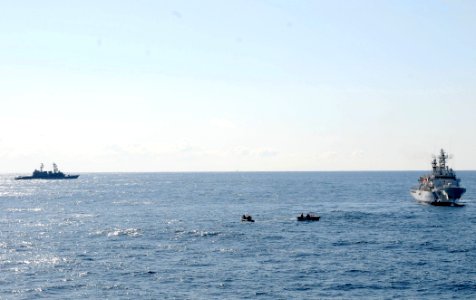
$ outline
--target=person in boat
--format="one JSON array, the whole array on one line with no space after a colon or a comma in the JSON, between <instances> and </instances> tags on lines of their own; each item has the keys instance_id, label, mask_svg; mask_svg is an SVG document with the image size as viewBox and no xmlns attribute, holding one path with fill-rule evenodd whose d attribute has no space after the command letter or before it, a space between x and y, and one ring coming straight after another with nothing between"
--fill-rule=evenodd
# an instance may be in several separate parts
<instances>
[{"instance_id":1,"label":"person in boat","mask_svg":"<svg viewBox=\"0 0 476 300\"><path fill-rule=\"evenodd\" d=\"M254 221L251 216L252 215L243 215L241 219L243 221L254 222Z\"/></svg>"},{"instance_id":2,"label":"person in boat","mask_svg":"<svg viewBox=\"0 0 476 300\"><path fill-rule=\"evenodd\" d=\"M300 217L303 218L304 218L304 216L302 212Z\"/></svg>"}]
</instances>

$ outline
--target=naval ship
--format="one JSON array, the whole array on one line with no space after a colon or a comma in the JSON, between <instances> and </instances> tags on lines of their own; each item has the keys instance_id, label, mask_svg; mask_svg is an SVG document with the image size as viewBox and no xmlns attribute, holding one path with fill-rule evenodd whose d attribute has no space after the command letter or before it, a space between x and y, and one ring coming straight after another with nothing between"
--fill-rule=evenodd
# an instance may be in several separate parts
<instances>
[{"instance_id":1,"label":"naval ship","mask_svg":"<svg viewBox=\"0 0 476 300\"><path fill-rule=\"evenodd\" d=\"M449 157L442 148L438 157L438 163L435 157L432 162L432 173L419 177L419 185L410 190L412 196L418 201L427 203L438 206L463 206L457 202L466 191L466 189L460 186L460 179L456 177L456 175L454 171L446 165L446 161Z\"/></svg>"},{"instance_id":2,"label":"naval ship","mask_svg":"<svg viewBox=\"0 0 476 300\"><path fill-rule=\"evenodd\" d=\"M60 171L55 163L53 163L53 171L45 171L43 170L44 166L42 163L40 166L40 170L34 170L31 176L21 176L15 177L15 180L21 180L42 179L52 180L65 179L75 179L79 177L79 175L67 175Z\"/></svg>"}]
</instances>

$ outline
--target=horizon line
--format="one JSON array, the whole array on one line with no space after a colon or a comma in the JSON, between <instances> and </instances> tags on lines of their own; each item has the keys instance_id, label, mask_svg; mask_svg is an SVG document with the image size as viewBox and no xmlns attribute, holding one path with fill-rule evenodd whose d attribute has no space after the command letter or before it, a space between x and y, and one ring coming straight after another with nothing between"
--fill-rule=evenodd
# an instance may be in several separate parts
<instances>
[{"instance_id":1,"label":"horizon line","mask_svg":"<svg viewBox=\"0 0 476 300\"><path fill-rule=\"evenodd\" d=\"M371 169L367 170L247 170L228 170L214 171L210 170L188 171L96 171L62 172L66 174L71 174L75 173L80 174L107 174L118 173L127 174L125 173L134 174L159 173L202 173L332 173L345 172L349 173L370 172L429 172L428 170L418 169L397 170L393 169L384 169L380 170ZM20 174L27 173L32 173L30 172L1 172L0 175ZM476 171L476 169L460 169L456 172L472 172Z\"/></svg>"}]
</instances>

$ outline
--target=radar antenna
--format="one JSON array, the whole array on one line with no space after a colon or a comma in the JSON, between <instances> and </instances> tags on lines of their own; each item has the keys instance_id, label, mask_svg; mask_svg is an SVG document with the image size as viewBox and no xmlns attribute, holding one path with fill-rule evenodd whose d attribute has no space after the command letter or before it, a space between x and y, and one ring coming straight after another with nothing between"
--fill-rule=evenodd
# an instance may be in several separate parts
<instances>
[{"instance_id":1,"label":"radar antenna","mask_svg":"<svg viewBox=\"0 0 476 300\"><path fill-rule=\"evenodd\" d=\"M432 167L433 171L436 171L437 166L437 162L436 158L433 158L432 163Z\"/></svg>"},{"instance_id":2,"label":"radar antenna","mask_svg":"<svg viewBox=\"0 0 476 300\"><path fill-rule=\"evenodd\" d=\"M446 165L446 159L448 159L448 154L445 153L443 149L441 149L439 157L439 164L440 168L445 169Z\"/></svg>"}]
</instances>

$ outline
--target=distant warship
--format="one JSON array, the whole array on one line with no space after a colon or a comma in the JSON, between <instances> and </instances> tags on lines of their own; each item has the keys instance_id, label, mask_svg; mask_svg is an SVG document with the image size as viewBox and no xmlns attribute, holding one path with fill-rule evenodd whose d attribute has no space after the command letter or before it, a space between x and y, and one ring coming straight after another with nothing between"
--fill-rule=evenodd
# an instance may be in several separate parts
<instances>
[{"instance_id":1,"label":"distant warship","mask_svg":"<svg viewBox=\"0 0 476 300\"><path fill-rule=\"evenodd\" d=\"M15 177L15 180L21 180L42 179L50 180L69 179L75 179L79 177L79 175L66 175L58 169L57 165L53 162L53 171L44 171L43 169L44 167L43 162L40 166L40 170L34 170L31 176L21 176Z\"/></svg>"},{"instance_id":2,"label":"distant warship","mask_svg":"<svg viewBox=\"0 0 476 300\"><path fill-rule=\"evenodd\" d=\"M412 196L417 200L439 206L462 206L456 203L466 191L466 189L460 186L460 179L456 177L456 175L454 171L446 165L446 160L449 158L442 148L438 157L438 163L435 157L432 162L432 173L419 177L419 185L410 190Z\"/></svg>"}]
</instances>

